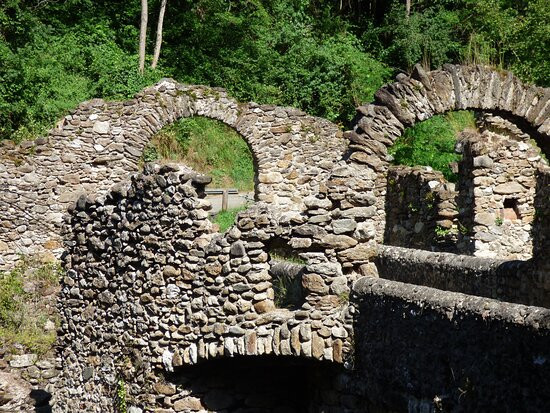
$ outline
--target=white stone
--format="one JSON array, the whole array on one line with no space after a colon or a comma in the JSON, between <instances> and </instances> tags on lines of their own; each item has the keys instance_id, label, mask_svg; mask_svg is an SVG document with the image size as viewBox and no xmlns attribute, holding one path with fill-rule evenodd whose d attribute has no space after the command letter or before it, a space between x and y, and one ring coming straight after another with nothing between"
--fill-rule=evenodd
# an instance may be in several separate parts
<instances>
[{"instance_id":1,"label":"white stone","mask_svg":"<svg viewBox=\"0 0 550 413\"><path fill-rule=\"evenodd\" d=\"M433 190L434 189L440 185L440 182L433 180L431 181L429 181L428 184L429 188Z\"/></svg>"},{"instance_id":2,"label":"white stone","mask_svg":"<svg viewBox=\"0 0 550 413\"><path fill-rule=\"evenodd\" d=\"M95 122L93 127L93 131L100 134L105 134L109 133L110 127L110 122L108 121L99 121Z\"/></svg>"},{"instance_id":3,"label":"white stone","mask_svg":"<svg viewBox=\"0 0 550 413\"><path fill-rule=\"evenodd\" d=\"M172 299L177 298L180 292L180 288L177 286L173 284L169 284L166 288L166 296L168 299Z\"/></svg>"},{"instance_id":4,"label":"white stone","mask_svg":"<svg viewBox=\"0 0 550 413\"><path fill-rule=\"evenodd\" d=\"M10 362L10 366L16 368L21 368L28 367L34 365L37 359L37 355L35 354L25 354L21 355L14 355L11 361Z\"/></svg>"},{"instance_id":5,"label":"white stone","mask_svg":"<svg viewBox=\"0 0 550 413\"><path fill-rule=\"evenodd\" d=\"M198 354L197 347L195 344L191 344L189 348L189 350L190 360L192 364L196 364L198 360Z\"/></svg>"},{"instance_id":6,"label":"white stone","mask_svg":"<svg viewBox=\"0 0 550 413\"><path fill-rule=\"evenodd\" d=\"M171 352L167 349L165 349L162 355L162 361L164 366L167 371L172 372L173 372L173 364L172 366L173 353Z\"/></svg>"}]
</instances>

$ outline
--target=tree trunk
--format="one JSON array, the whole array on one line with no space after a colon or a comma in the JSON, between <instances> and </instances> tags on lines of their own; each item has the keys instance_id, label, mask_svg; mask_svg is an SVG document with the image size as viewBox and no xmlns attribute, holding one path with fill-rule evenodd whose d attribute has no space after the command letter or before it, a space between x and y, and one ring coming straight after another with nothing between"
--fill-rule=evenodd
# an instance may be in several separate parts
<instances>
[{"instance_id":1,"label":"tree trunk","mask_svg":"<svg viewBox=\"0 0 550 413\"><path fill-rule=\"evenodd\" d=\"M148 7L147 0L141 0L141 21L140 28L139 51L139 71L142 75L144 71L145 60L146 38L147 25L148 13Z\"/></svg>"},{"instance_id":2,"label":"tree trunk","mask_svg":"<svg viewBox=\"0 0 550 413\"><path fill-rule=\"evenodd\" d=\"M163 23L167 0L162 0L160 8L157 28L157 32L156 41L153 58L151 66L153 69L156 68L160 54L161 49L162 39Z\"/></svg>"},{"instance_id":3,"label":"tree trunk","mask_svg":"<svg viewBox=\"0 0 550 413\"><path fill-rule=\"evenodd\" d=\"M409 18L410 14L411 6L411 0L406 0L406 18Z\"/></svg>"}]
</instances>

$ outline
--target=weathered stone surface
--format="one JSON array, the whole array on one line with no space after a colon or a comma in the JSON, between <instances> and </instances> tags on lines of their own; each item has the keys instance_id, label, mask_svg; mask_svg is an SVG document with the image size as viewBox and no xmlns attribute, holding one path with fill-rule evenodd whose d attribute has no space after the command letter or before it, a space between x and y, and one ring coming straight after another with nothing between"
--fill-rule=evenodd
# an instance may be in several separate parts
<instances>
[{"instance_id":1,"label":"weathered stone surface","mask_svg":"<svg viewBox=\"0 0 550 413\"><path fill-rule=\"evenodd\" d=\"M377 255L377 250L375 244L361 244L352 248L337 252L338 253L339 258L345 261L350 261L360 263L365 263L371 261L373 257Z\"/></svg>"},{"instance_id":2,"label":"weathered stone surface","mask_svg":"<svg viewBox=\"0 0 550 413\"><path fill-rule=\"evenodd\" d=\"M183 399L177 400L174 404L173 408L177 412L199 411L205 409L202 405L201 400L195 397L190 396Z\"/></svg>"},{"instance_id":3,"label":"weathered stone surface","mask_svg":"<svg viewBox=\"0 0 550 413\"><path fill-rule=\"evenodd\" d=\"M494 192L498 194L503 194L505 195L522 193L524 191L524 187L520 184L516 182L511 182L507 183L498 185L494 188Z\"/></svg>"},{"instance_id":4,"label":"weathered stone surface","mask_svg":"<svg viewBox=\"0 0 550 413\"><path fill-rule=\"evenodd\" d=\"M324 236L319 240L319 244L326 247L337 249L343 249L351 247L357 245L357 241L351 237L344 235L335 235L329 234Z\"/></svg>"},{"instance_id":5,"label":"weathered stone surface","mask_svg":"<svg viewBox=\"0 0 550 413\"><path fill-rule=\"evenodd\" d=\"M24 354L22 355L13 355L9 363L11 367L19 368L32 366L37 360L37 355L35 354Z\"/></svg>"},{"instance_id":6,"label":"weathered stone surface","mask_svg":"<svg viewBox=\"0 0 550 413\"><path fill-rule=\"evenodd\" d=\"M328 292L328 288L324 282L322 277L317 274L305 274L302 278L302 283L303 287L307 290L315 293L322 294Z\"/></svg>"}]
</instances>

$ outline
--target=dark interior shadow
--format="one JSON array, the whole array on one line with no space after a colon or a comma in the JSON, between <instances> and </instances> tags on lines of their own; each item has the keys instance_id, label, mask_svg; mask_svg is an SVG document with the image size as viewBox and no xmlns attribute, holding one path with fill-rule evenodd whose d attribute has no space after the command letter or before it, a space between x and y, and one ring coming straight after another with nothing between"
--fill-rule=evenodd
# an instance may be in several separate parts
<instances>
[{"instance_id":1,"label":"dark interior shadow","mask_svg":"<svg viewBox=\"0 0 550 413\"><path fill-rule=\"evenodd\" d=\"M535 213L535 218L532 224L531 233L533 241L533 256L535 259L548 260L548 253L550 250L550 172L546 171L538 170L536 177L537 183L534 203Z\"/></svg>"},{"instance_id":2,"label":"dark interior shadow","mask_svg":"<svg viewBox=\"0 0 550 413\"><path fill-rule=\"evenodd\" d=\"M473 161L474 156L471 151L471 147L467 140L459 143L462 153L462 158L458 164L458 179L456 184L456 188L458 193L456 200L457 208L459 212L458 219L460 225L463 230L458 232L458 249L464 254L473 254L475 251L475 247L473 234L474 220L474 177L473 172L474 168Z\"/></svg>"},{"instance_id":3,"label":"dark interior shadow","mask_svg":"<svg viewBox=\"0 0 550 413\"><path fill-rule=\"evenodd\" d=\"M340 372L344 371L342 366L334 363L319 361L301 357L265 356L241 356L232 358L223 358L205 361L194 366L180 368L165 379L188 391L190 396L198 398L205 409L215 412L277 412L294 413L326 411L326 400L330 400L329 393L337 394L335 387Z\"/></svg>"},{"instance_id":4,"label":"dark interior shadow","mask_svg":"<svg viewBox=\"0 0 550 413\"><path fill-rule=\"evenodd\" d=\"M35 407L34 412L41 413L52 413L52 408L50 405L50 401L52 397L51 393L41 389L32 389L30 395L34 402Z\"/></svg>"}]
</instances>

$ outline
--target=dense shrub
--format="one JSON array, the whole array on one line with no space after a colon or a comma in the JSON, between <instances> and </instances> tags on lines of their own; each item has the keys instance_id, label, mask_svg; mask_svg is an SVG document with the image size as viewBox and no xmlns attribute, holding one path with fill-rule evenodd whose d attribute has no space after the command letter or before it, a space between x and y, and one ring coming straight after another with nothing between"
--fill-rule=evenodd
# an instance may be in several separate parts
<instances>
[{"instance_id":1,"label":"dense shrub","mask_svg":"<svg viewBox=\"0 0 550 413\"><path fill-rule=\"evenodd\" d=\"M0 139L9 137L15 140L29 139L51 127L58 118L82 101L95 97L114 98L127 98L144 87L158 80L162 75L160 71L148 71L143 77L136 71L137 57L122 50L113 40L114 32L104 25L98 24L91 27L82 27L70 32L56 34L44 26L35 29L28 43L13 52L5 41L0 41L0 88Z\"/></svg>"},{"instance_id":2,"label":"dense shrub","mask_svg":"<svg viewBox=\"0 0 550 413\"><path fill-rule=\"evenodd\" d=\"M345 122L351 119L355 105L372 99L372 94L388 79L390 72L384 64L375 60L362 50L362 46L345 21L338 16L331 13L329 6L321 6L325 13L317 18L311 12L312 3L306 1L276 0L257 2L237 1L235 7L230 8L222 1L201 1L189 7L178 8L168 17L166 39L173 46L165 52L165 63L176 78L192 83L203 83L225 87L238 99L298 107L311 114Z\"/></svg>"}]
</instances>

